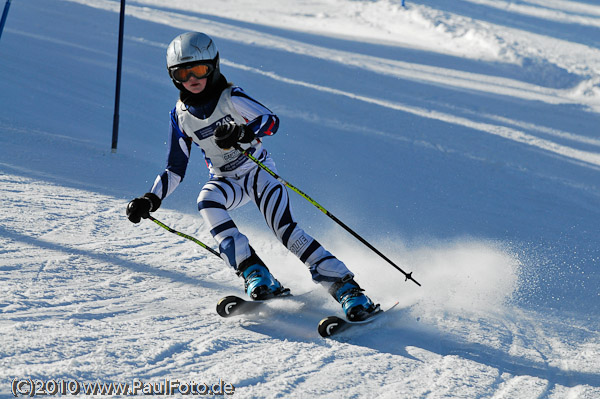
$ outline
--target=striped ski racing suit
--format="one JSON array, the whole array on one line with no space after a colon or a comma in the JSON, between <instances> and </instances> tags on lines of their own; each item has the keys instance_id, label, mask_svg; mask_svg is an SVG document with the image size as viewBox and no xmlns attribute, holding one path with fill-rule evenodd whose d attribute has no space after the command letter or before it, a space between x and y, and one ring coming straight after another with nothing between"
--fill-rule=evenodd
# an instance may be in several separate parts
<instances>
[{"instance_id":1,"label":"striped ski racing suit","mask_svg":"<svg viewBox=\"0 0 600 399\"><path fill-rule=\"evenodd\" d=\"M286 187L236 149L221 149L215 143L213 132L219 124L228 123L247 124L256 133L256 139L250 143L241 145L242 149L248 150L270 169L276 171L274 162L263 147L261 138L275 134L278 129L280 119L267 108L249 96L240 87L230 86L213 103L202 106L188 106L179 101L171 113L169 149L166 170L157 177L150 191L163 199L172 193L184 178L189 159L192 143L200 147L210 172L210 178L201 190L198 199L198 209L219 246L221 257L235 269L252 254L248 238L239 231L228 212L251 201L255 203L269 227L284 246L298 257L309 269L314 281L328 287L336 280L353 275L344 264L298 226L292 214Z\"/></svg>"}]
</instances>

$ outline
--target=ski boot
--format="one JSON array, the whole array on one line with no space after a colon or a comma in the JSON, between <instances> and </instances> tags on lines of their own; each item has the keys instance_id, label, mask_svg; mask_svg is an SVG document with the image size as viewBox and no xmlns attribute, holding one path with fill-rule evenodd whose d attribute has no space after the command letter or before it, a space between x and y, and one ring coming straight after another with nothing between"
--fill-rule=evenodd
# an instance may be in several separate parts
<instances>
[{"instance_id":1,"label":"ski boot","mask_svg":"<svg viewBox=\"0 0 600 399\"><path fill-rule=\"evenodd\" d=\"M252 300L263 300L272 298L276 296L286 295L289 294L289 289L284 287L275 279L261 260L254 253L251 257L242 262L238 268L237 274L245 279L244 287L247 294Z\"/></svg>"},{"instance_id":2,"label":"ski boot","mask_svg":"<svg viewBox=\"0 0 600 399\"><path fill-rule=\"evenodd\" d=\"M363 289L351 278L346 277L339 280L333 284L329 290L330 294L341 304L347 319L350 321L362 321L367 319L380 311L380 305L372 302L370 298L363 294Z\"/></svg>"}]
</instances>

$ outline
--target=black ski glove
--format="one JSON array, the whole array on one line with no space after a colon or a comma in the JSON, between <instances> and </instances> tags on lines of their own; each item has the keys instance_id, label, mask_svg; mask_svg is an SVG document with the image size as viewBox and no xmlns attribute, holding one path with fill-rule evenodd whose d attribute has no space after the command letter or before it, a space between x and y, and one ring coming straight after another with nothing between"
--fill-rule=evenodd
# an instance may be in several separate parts
<instances>
[{"instance_id":1,"label":"black ski glove","mask_svg":"<svg viewBox=\"0 0 600 399\"><path fill-rule=\"evenodd\" d=\"M152 193L147 193L140 197L136 198L129 202L126 211L127 216L130 221L134 223L139 223L142 217L145 219L149 217L149 213L156 211L160 207L161 203L161 199L156 195Z\"/></svg>"},{"instance_id":2,"label":"black ski glove","mask_svg":"<svg viewBox=\"0 0 600 399\"><path fill-rule=\"evenodd\" d=\"M219 126L215 129L214 135L216 144L221 148L224 149L232 148L236 143L251 143L255 138L255 134L253 130L245 124L239 125L231 123L226 123Z\"/></svg>"}]
</instances>

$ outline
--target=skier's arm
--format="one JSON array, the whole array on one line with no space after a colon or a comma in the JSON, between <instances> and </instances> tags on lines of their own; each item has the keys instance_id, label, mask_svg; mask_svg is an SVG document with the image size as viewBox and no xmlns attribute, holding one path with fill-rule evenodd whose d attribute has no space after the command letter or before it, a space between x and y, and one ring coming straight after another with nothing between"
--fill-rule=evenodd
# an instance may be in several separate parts
<instances>
[{"instance_id":1,"label":"skier's arm","mask_svg":"<svg viewBox=\"0 0 600 399\"><path fill-rule=\"evenodd\" d=\"M152 193L158 196L161 200L165 198L173 192L184 178L188 163L190 154L192 141L179 127L175 110L171 112L170 132L169 136L167 165L164 172L158 175L150 191Z\"/></svg>"},{"instance_id":2,"label":"skier's arm","mask_svg":"<svg viewBox=\"0 0 600 399\"><path fill-rule=\"evenodd\" d=\"M165 171L157 177L150 191L141 197L136 198L129 202L126 211L129 220L134 223L139 223L142 218L148 218L150 212L154 212L160 207L162 200L172 193L183 179L186 171L190 153L192 140L186 135L179 128L175 110L171 111L171 120L168 150L167 166Z\"/></svg>"},{"instance_id":3,"label":"skier's arm","mask_svg":"<svg viewBox=\"0 0 600 399\"><path fill-rule=\"evenodd\" d=\"M247 126L250 127L258 138L274 135L277 131L279 126L279 118L266 107L248 95L239 87L235 87L232 91L231 96L233 105L244 118L247 122Z\"/></svg>"}]
</instances>

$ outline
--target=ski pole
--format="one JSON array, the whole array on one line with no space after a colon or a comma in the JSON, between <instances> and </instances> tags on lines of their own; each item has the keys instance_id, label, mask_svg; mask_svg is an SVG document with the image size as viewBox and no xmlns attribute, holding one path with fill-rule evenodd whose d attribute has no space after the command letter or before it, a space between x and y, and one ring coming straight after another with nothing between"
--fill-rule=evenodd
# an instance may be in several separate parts
<instances>
[{"instance_id":1,"label":"ski pole","mask_svg":"<svg viewBox=\"0 0 600 399\"><path fill-rule=\"evenodd\" d=\"M411 280L420 287L422 285L412 277L412 272L407 273L398 266L382 253L353 230L318 203L306 194L279 176L246 150L243 150L238 144L234 147L248 158L257 164L257 165L283 184L300 195L316 207L357 239L399 271L405 275L405 281Z\"/></svg>"},{"instance_id":2,"label":"ski pole","mask_svg":"<svg viewBox=\"0 0 600 399\"><path fill-rule=\"evenodd\" d=\"M218 257L220 257L219 253L207 245L203 243L197 239L189 235L180 232L175 230L168 226L151 216L148 216L148 220L149 219L161 227L172 233L173 233L181 237L185 238L194 242Z\"/></svg>"}]
</instances>

